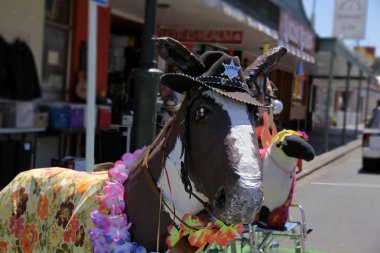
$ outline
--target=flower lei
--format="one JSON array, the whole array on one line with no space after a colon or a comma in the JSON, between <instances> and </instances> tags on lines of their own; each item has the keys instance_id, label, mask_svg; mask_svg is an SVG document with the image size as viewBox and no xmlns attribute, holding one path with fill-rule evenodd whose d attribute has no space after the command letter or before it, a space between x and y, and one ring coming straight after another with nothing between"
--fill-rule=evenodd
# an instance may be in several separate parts
<instances>
[{"instance_id":1,"label":"flower lei","mask_svg":"<svg viewBox=\"0 0 380 253\"><path fill-rule=\"evenodd\" d=\"M91 218L95 228L89 229L89 235L92 241L92 245L94 248L94 253L117 253L128 252L145 253L148 251L143 247L132 241L129 230L132 224L128 222L126 214L122 212L125 208L124 195L124 182L128 179L129 168L133 162L144 152L145 147L135 151L133 154L129 153L124 154L121 160L117 161L114 166L109 170L108 175L109 179L105 181L105 185L102 192L95 197L100 204L99 208L91 213ZM234 242L236 235L242 233L243 229L243 225L227 225L219 220L208 222L200 219L199 217L187 214L183 216L183 220L188 226L181 223L178 229L172 225L168 225L168 235L166 239L167 247L172 248L183 236L188 236L188 240L191 245L200 248L208 243L214 245L225 246L230 242Z\"/></svg>"},{"instance_id":2,"label":"flower lei","mask_svg":"<svg viewBox=\"0 0 380 253\"><path fill-rule=\"evenodd\" d=\"M124 188L123 184L128 177L130 166L140 155L146 149L144 148L135 151L133 154L129 153L124 154L121 160L116 162L113 168L110 169L108 173L109 180L106 180L103 188L103 192L97 195L96 198L100 203L98 210L91 212L91 219L96 228L89 229L89 235L92 241L92 245L94 248L94 253L119 253L126 252L147 253L146 249L142 246L137 245L136 243L131 241L131 236L129 230L132 223L128 223L126 214L123 211L125 207L124 196Z\"/></svg>"},{"instance_id":3,"label":"flower lei","mask_svg":"<svg viewBox=\"0 0 380 253\"><path fill-rule=\"evenodd\" d=\"M234 242L237 234L241 234L244 228L242 224L234 225L227 225L222 222L223 221L217 220L209 222L202 220L197 216L192 216L187 214L183 216L183 220L188 226L182 223L181 222L179 230L172 225L168 226L168 231L169 235L166 239L166 242L169 248L173 247L183 236L188 236L188 240L191 246L194 246L200 248L207 244L211 244L211 247L216 246L215 245L224 247L230 242Z\"/></svg>"}]
</instances>

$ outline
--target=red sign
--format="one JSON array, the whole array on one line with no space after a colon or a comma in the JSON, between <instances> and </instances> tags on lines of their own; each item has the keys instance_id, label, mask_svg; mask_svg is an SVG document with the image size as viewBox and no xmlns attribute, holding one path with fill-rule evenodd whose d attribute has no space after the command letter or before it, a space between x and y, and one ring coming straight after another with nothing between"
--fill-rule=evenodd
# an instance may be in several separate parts
<instances>
[{"instance_id":1,"label":"red sign","mask_svg":"<svg viewBox=\"0 0 380 253\"><path fill-rule=\"evenodd\" d=\"M158 32L158 36L163 37L161 36L166 36L171 37L177 40L182 42L199 43L212 43L233 44L241 44L243 37L243 31L223 30L204 30L178 29L174 29L160 28Z\"/></svg>"},{"instance_id":2,"label":"red sign","mask_svg":"<svg viewBox=\"0 0 380 253\"><path fill-rule=\"evenodd\" d=\"M295 19L284 11L281 11L280 17L279 32L279 38L284 42L311 55L315 55L315 51L316 37L315 33L308 28L301 24Z\"/></svg>"}]
</instances>

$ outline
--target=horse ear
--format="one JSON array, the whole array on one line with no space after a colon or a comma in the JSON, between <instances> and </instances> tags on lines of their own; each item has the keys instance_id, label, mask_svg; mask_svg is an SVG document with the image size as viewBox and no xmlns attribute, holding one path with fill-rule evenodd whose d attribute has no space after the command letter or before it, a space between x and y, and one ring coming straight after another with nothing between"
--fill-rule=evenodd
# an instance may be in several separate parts
<instances>
[{"instance_id":1,"label":"horse ear","mask_svg":"<svg viewBox=\"0 0 380 253\"><path fill-rule=\"evenodd\" d=\"M244 70L244 75L246 79L246 82L250 85L252 85L252 82L260 75L269 73L277 64L281 57L285 55L287 53L287 49L284 47L279 46L279 47L272 48L263 54L257 57L253 63Z\"/></svg>"},{"instance_id":2,"label":"horse ear","mask_svg":"<svg viewBox=\"0 0 380 253\"><path fill-rule=\"evenodd\" d=\"M164 60L180 69L185 74L193 76L197 76L201 75L204 71L205 67L203 63L191 52L182 44L178 41L172 38L168 37L155 37L151 39L153 39L156 45L159 54Z\"/></svg>"}]
</instances>

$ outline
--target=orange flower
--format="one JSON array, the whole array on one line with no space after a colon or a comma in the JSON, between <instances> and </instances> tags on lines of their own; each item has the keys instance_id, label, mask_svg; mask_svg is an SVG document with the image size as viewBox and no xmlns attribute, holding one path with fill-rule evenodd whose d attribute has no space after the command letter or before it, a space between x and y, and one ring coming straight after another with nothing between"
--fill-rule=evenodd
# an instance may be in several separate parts
<instances>
[{"instance_id":1,"label":"orange flower","mask_svg":"<svg viewBox=\"0 0 380 253\"><path fill-rule=\"evenodd\" d=\"M39 197L37 209L37 214L40 218L42 220L47 216L48 210L48 200L44 193Z\"/></svg>"},{"instance_id":2,"label":"orange flower","mask_svg":"<svg viewBox=\"0 0 380 253\"><path fill-rule=\"evenodd\" d=\"M77 238L76 237L76 232L79 226L79 222L76 218L75 215L73 215L65 228L64 232L63 233L63 237L65 242L75 242Z\"/></svg>"},{"instance_id":3,"label":"orange flower","mask_svg":"<svg viewBox=\"0 0 380 253\"><path fill-rule=\"evenodd\" d=\"M44 170L42 174L44 176L42 177L47 177L52 179L53 178L59 174L65 171L65 169L61 168L56 168L52 167L54 168L49 168Z\"/></svg>"},{"instance_id":4,"label":"orange flower","mask_svg":"<svg viewBox=\"0 0 380 253\"><path fill-rule=\"evenodd\" d=\"M7 252L7 248L8 244L7 242L1 242L0 240L0 253L6 253Z\"/></svg>"},{"instance_id":5,"label":"orange flower","mask_svg":"<svg viewBox=\"0 0 380 253\"><path fill-rule=\"evenodd\" d=\"M106 180L107 176L107 171L106 171L99 175L89 175L81 180L77 183L77 187L76 192L80 194L81 194L85 193L88 189L90 187L100 182L104 182Z\"/></svg>"},{"instance_id":6,"label":"orange flower","mask_svg":"<svg viewBox=\"0 0 380 253\"><path fill-rule=\"evenodd\" d=\"M33 251L34 245L37 243L38 239L38 234L36 228L34 224L27 224L23 230L21 232L20 242L20 246L22 250L23 253L32 253Z\"/></svg>"},{"instance_id":7,"label":"orange flower","mask_svg":"<svg viewBox=\"0 0 380 253\"><path fill-rule=\"evenodd\" d=\"M60 191L61 187L60 185L54 185L53 188L54 188L53 193L53 198L56 199L57 199L58 192Z\"/></svg>"}]
</instances>

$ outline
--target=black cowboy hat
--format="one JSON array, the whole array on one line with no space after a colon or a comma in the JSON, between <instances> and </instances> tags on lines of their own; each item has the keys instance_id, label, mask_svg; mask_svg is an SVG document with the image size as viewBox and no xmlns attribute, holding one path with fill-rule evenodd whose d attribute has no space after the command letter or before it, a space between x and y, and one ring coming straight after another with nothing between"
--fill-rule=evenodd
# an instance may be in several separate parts
<instances>
[{"instance_id":1,"label":"black cowboy hat","mask_svg":"<svg viewBox=\"0 0 380 253\"><path fill-rule=\"evenodd\" d=\"M163 59L178 67L184 73L167 73L161 76L161 83L180 93L185 92L195 85L206 87L222 95L235 100L239 102L261 107L270 107L270 105L264 105L250 95L249 91L240 62L239 58L235 56L233 57L221 51L210 51L203 54L198 58L179 42L171 38L166 37L164 38L154 38L160 55Z\"/></svg>"},{"instance_id":2,"label":"black cowboy hat","mask_svg":"<svg viewBox=\"0 0 380 253\"><path fill-rule=\"evenodd\" d=\"M262 104L250 95L249 90L244 77L243 71L240 65L240 61L238 57L232 57L223 52L217 51L210 51L203 54L199 59L205 65L205 71L199 76L192 76L180 73L170 73L164 74L161 78L161 83L179 92L183 92L196 85L202 85L220 94L243 103L259 106L263 106Z\"/></svg>"}]
</instances>

